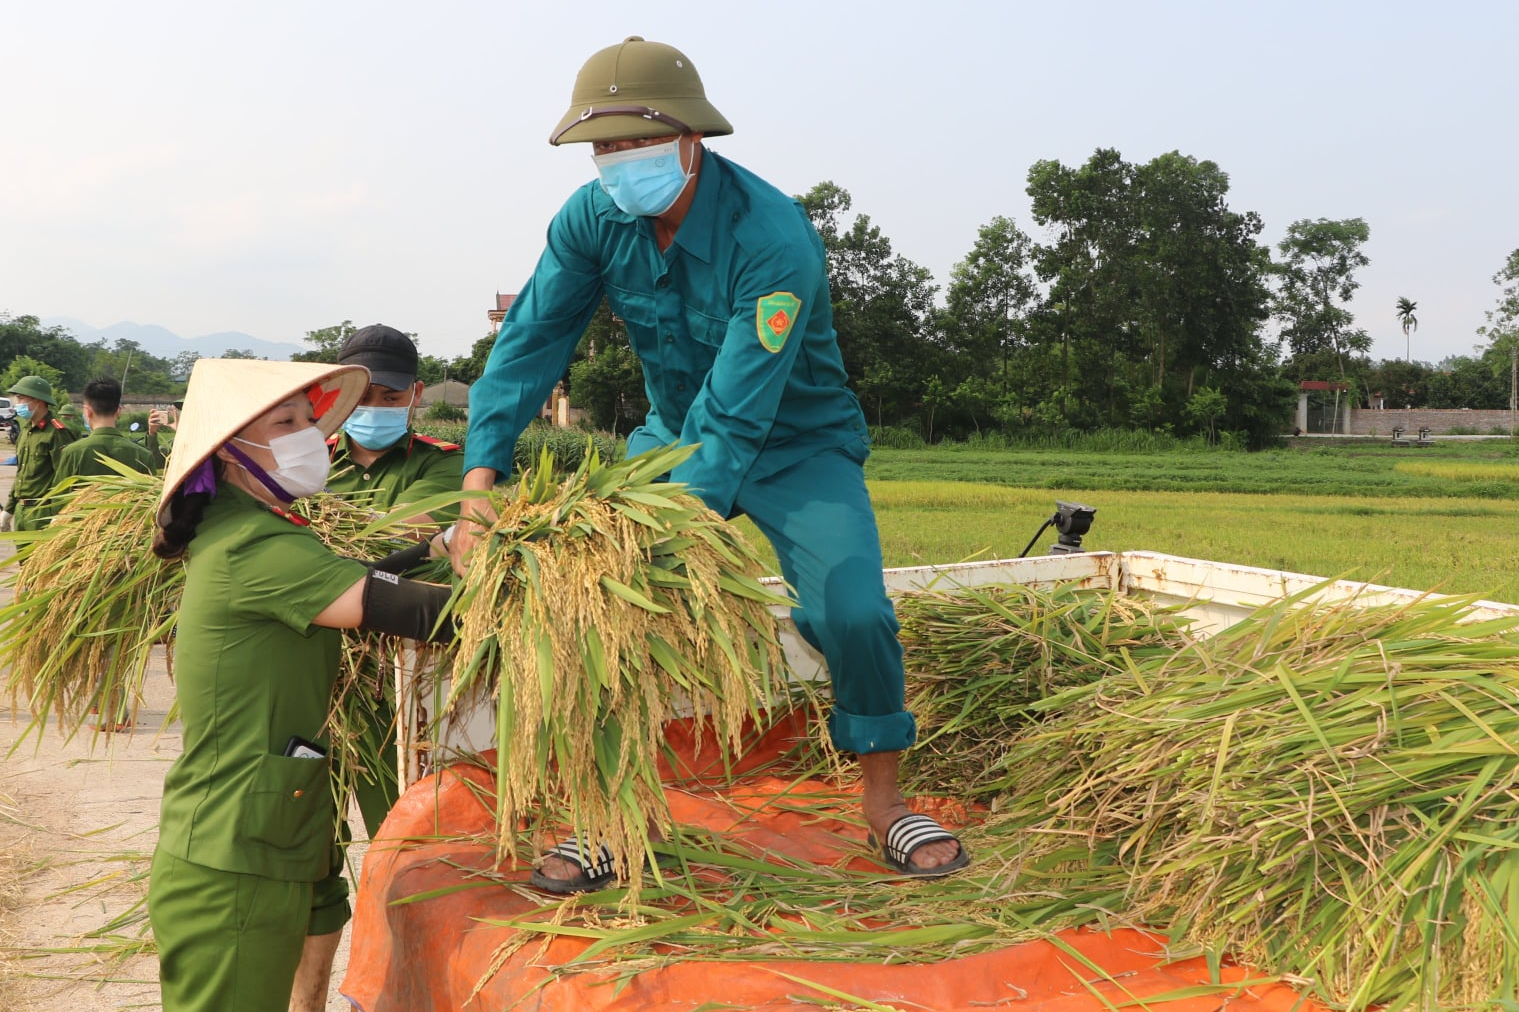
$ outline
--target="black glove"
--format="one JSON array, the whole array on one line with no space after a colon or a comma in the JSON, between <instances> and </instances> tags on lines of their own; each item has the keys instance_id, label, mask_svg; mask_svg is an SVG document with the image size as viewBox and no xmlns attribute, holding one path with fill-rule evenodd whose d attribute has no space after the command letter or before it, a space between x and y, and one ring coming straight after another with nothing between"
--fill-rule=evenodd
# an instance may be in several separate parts
<instances>
[{"instance_id":1,"label":"black glove","mask_svg":"<svg viewBox=\"0 0 1519 1012\"><path fill-rule=\"evenodd\" d=\"M451 589L445 586L406 579L388 572L376 570L370 573L364 583L362 627L387 634L435 642L449 642L455 637L456 623L450 613L439 627L439 619L452 595Z\"/></svg>"}]
</instances>

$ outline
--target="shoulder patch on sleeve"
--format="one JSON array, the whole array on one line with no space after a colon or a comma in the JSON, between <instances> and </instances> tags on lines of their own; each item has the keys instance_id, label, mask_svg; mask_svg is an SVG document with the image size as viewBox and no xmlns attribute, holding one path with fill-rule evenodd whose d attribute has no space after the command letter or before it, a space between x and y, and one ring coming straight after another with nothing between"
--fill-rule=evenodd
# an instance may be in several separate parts
<instances>
[{"instance_id":1,"label":"shoulder patch on sleeve","mask_svg":"<svg viewBox=\"0 0 1519 1012\"><path fill-rule=\"evenodd\" d=\"M787 292L776 292L758 299L756 309L756 324L759 341L768 352L777 353L782 349L790 333L802 303L794 294Z\"/></svg>"}]
</instances>

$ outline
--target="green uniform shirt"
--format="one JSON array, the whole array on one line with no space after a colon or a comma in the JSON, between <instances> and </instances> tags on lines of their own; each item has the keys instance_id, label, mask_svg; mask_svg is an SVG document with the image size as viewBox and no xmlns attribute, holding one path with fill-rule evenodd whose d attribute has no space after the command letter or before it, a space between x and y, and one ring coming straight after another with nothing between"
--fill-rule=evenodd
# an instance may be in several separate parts
<instances>
[{"instance_id":1,"label":"green uniform shirt","mask_svg":"<svg viewBox=\"0 0 1519 1012\"><path fill-rule=\"evenodd\" d=\"M283 756L290 737L298 736L328 748L323 731L340 662L341 631L313 626L311 621L367 572L362 563L338 557L321 544L312 531L268 510L242 491L221 484L190 546L176 641L176 689L184 728L183 753L165 777L159 846L187 861L206 867L288 881L320 881L330 870L336 812L328 760Z\"/></svg>"},{"instance_id":2,"label":"green uniform shirt","mask_svg":"<svg viewBox=\"0 0 1519 1012\"><path fill-rule=\"evenodd\" d=\"M332 459L332 473L328 481L328 491L342 493L372 491L373 497L366 505L377 511L387 511L401 503L417 501L436 494L457 491L462 485L463 456L460 446L409 431L404 437L367 466L361 466L353 460L351 438L345 432L329 441ZM439 510L436 517L446 523L456 518L457 508L446 512Z\"/></svg>"},{"instance_id":3,"label":"green uniform shirt","mask_svg":"<svg viewBox=\"0 0 1519 1012\"><path fill-rule=\"evenodd\" d=\"M17 468L6 510L18 515L18 506L31 514L22 521L28 525L19 529L35 529L31 526L46 519L42 511L31 503L45 496L55 484L61 453L75 438L65 425L49 412L40 418L33 417L22 429L17 446Z\"/></svg>"},{"instance_id":4,"label":"green uniform shirt","mask_svg":"<svg viewBox=\"0 0 1519 1012\"><path fill-rule=\"evenodd\" d=\"M91 431L89 435L64 448L61 454L55 481L60 482L66 478L79 475L104 476L116 473L103 460L109 458L145 473L152 472L150 455L145 448L130 439L113 426L101 426Z\"/></svg>"}]
</instances>

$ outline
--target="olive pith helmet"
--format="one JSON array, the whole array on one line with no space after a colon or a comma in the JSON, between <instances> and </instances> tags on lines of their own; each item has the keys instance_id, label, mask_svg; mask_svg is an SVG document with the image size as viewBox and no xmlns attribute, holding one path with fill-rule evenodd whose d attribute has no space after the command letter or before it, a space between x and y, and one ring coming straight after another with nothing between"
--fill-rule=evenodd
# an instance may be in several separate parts
<instances>
[{"instance_id":1,"label":"olive pith helmet","mask_svg":"<svg viewBox=\"0 0 1519 1012\"><path fill-rule=\"evenodd\" d=\"M34 375L20 377L10 388L8 392L22 395L42 401L51 406L57 405L51 384L44 378Z\"/></svg>"},{"instance_id":2,"label":"olive pith helmet","mask_svg":"<svg viewBox=\"0 0 1519 1012\"><path fill-rule=\"evenodd\" d=\"M674 47L632 35L621 43L603 49L589 57L577 76L570 107L550 135L550 144L638 139L695 132L714 137L733 133L730 123L707 101L703 84L692 62Z\"/></svg>"}]
</instances>

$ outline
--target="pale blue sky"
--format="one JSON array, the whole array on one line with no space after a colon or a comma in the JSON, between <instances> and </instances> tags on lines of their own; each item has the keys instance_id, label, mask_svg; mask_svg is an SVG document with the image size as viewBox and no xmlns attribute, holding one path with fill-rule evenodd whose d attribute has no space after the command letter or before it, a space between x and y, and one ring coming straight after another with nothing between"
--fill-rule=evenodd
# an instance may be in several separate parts
<instances>
[{"instance_id":1,"label":"pale blue sky","mask_svg":"<svg viewBox=\"0 0 1519 1012\"><path fill-rule=\"evenodd\" d=\"M230 329L281 342L341 321L384 322L418 334L425 352L452 357L485 333L495 293L517 291L537 259L546 222L572 189L594 174L586 147L547 145L581 62L593 51L635 33L683 48L736 132L711 146L797 194L828 178L845 188L903 255L930 269L941 289L985 222L1005 214L1039 238L1024 189L1028 166L1044 157L1078 165L1101 145L1139 162L1171 150L1217 162L1231 177L1230 207L1259 212L1273 245L1293 219L1365 217L1372 232L1354 311L1380 358L1405 354L1393 306L1404 295L1420 305L1412 357L1426 361L1471 352L1498 291L1489 279L1519 242L1513 40L1519 37L1519 3L1504 2L1044 3L897 2L645 3L380 2L267 0L239 5L171 0L7 4L0 21L0 311L76 318L99 328L122 320L160 324L186 337Z\"/></svg>"}]
</instances>

